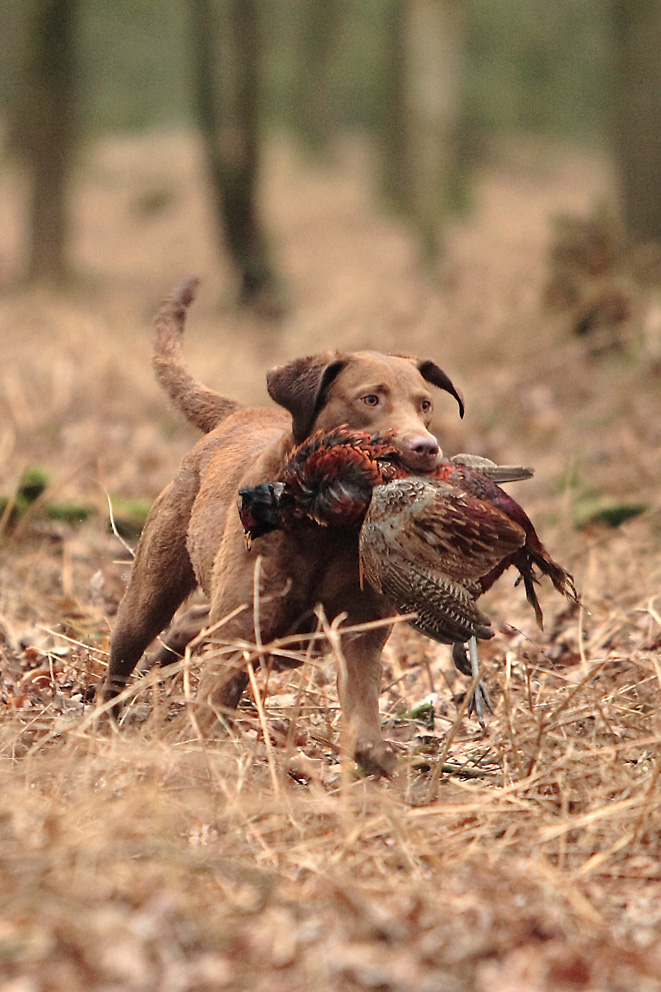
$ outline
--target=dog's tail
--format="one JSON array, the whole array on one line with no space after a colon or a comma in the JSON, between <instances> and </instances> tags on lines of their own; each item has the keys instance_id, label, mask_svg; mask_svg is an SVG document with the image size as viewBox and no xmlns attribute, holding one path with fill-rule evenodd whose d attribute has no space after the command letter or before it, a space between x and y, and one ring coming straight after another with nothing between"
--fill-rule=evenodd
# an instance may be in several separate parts
<instances>
[{"instance_id":1,"label":"dog's tail","mask_svg":"<svg viewBox=\"0 0 661 992\"><path fill-rule=\"evenodd\" d=\"M153 347L152 364L157 380L175 405L191 423L206 434L214 429L220 421L242 406L238 403L223 396L205 386L193 377L186 365L183 357L182 342L186 312L195 297L199 283L197 278L192 277L185 280L179 288L163 302L156 314L154 322L155 333Z\"/></svg>"}]
</instances>

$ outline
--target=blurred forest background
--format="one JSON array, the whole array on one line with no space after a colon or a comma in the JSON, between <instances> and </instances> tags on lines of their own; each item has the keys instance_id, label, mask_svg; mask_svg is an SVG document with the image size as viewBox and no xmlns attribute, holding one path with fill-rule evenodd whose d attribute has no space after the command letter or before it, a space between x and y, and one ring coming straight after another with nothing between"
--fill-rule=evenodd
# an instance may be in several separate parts
<instances>
[{"instance_id":1,"label":"blurred forest background","mask_svg":"<svg viewBox=\"0 0 661 992\"><path fill-rule=\"evenodd\" d=\"M661 207L656 193L661 167L661 70L656 52L661 22L658 2L617 0L503 0L496 5L481 0L153 0L6 0L0 11L0 29L5 42L0 53L0 100L4 121L2 157L25 168L31 186L26 207L27 258L3 260L4 269L36 279L62 280L71 274L66 246L73 236L68 198L74 195L89 145L106 135L197 125L204 148L207 179L220 239L237 267L241 300L279 306L277 278L256 199L265 144L271 134L287 134L306 153L328 161L340 136L361 135L371 147L373 187L383 204L398 211L415 229L422 252L431 257L440 250L442 217L471 207L471 170L488 155L494 139L527 133L551 141L610 149L620 176L620 214L632 236L648 240L661 236ZM143 204L145 213L166 209L169 191L156 188Z\"/></svg>"}]
</instances>

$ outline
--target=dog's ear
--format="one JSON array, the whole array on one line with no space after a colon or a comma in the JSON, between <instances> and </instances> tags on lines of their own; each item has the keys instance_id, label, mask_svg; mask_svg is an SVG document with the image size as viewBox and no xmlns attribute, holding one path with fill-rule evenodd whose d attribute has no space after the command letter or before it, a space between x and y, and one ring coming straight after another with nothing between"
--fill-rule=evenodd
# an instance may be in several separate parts
<instances>
[{"instance_id":1,"label":"dog's ear","mask_svg":"<svg viewBox=\"0 0 661 992\"><path fill-rule=\"evenodd\" d=\"M347 364L348 359L340 357L330 360L328 356L316 355L298 359L268 371L266 379L268 392L272 399L292 414L292 430L295 441L299 443L307 437L325 400L328 389L337 376Z\"/></svg>"},{"instance_id":2,"label":"dog's ear","mask_svg":"<svg viewBox=\"0 0 661 992\"><path fill-rule=\"evenodd\" d=\"M464 414L464 403L462 395L456 388L446 373L442 370L431 360L418 360L416 363L419 370L424 379L439 388L451 394L457 401L459 408L460 417L463 418Z\"/></svg>"}]
</instances>

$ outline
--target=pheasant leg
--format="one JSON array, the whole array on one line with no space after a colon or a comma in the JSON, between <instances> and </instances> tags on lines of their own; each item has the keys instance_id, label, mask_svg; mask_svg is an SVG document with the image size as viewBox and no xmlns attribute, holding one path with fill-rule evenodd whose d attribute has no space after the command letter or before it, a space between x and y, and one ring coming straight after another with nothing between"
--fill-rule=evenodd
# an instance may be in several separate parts
<instances>
[{"instance_id":1,"label":"pheasant leg","mask_svg":"<svg viewBox=\"0 0 661 992\"><path fill-rule=\"evenodd\" d=\"M479 660L477 650L477 639L473 637L468 640L468 654L466 650L466 646L462 643L455 643L452 648L452 657L456 668L464 675L475 677L479 670ZM479 722L483 724L486 713L494 712L486 684L484 680L480 680L475 689L468 712L477 716Z\"/></svg>"}]
</instances>

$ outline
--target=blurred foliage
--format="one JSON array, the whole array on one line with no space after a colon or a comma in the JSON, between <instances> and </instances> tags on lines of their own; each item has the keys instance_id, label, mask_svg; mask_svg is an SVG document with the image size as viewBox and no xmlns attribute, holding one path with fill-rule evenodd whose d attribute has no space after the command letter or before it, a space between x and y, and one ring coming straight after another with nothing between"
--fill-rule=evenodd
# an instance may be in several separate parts
<instances>
[{"instance_id":1,"label":"blurred foliage","mask_svg":"<svg viewBox=\"0 0 661 992\"><path fill-rule=\"evenodd\" d=\"M29 515L42 516L74 526L83 522L98 511L96 507L76 501L55 501L48 498L52 480L47 472L37 467L28 467L23 473L14 492L8 495L0 493L0 534L11 531L20 520ZM139 537L152 505L148 500L112 497L112 521L107 525L126 539Z\"/></svg>"},{"instance_id":2,"label":"blurred foliage","mask_svg":"<svg viewBox=\"0 0 661 992\"><path fill-rule=\"evenodd\" d=\"M35 511L41 510L49 519L63 522L73 525L84 522L96 510L92 507L76 502L57 502L42 500L50 485L50 478L47 472L37 467L30 467L23 472L15 492L10 495L0 494L0 533L10 531L22 518Z\"/></svg>"},{"instance_id":3,"label":"blurred foliage","mask_svg":"<svg viewBox=\"0 0 661 992\"><path fill-rule=\"evenodd\" d=\"M608 6L596 0L498 0L466 0L466 34L465 127L472 137L489 132L527 130L592 140L604 130L608 98ZM79 34L79 111L86 134L166 125L192 121L191 34L188 5L182 0L81 0ZM387 28L396 0L325 0L336 19L330 49L310 71L309 32L303 0L271 0L261 5L264 60L264 108L266 119L274 126L299 127L306 116L299 113L302 74L314 86L315 76L326 97L326 119L337 127L371 129L379 126ZM0 48L0 102L13 120L21 87L21 67L24 62L24 25L31 0L4 0L0 7L0 31L5 42Z\"/></svg>"},{"instance_id":4,"label":"blurred foliage","mask_svg":"<svg viewBox=\"0 0 661 992\"><path fill-rule=\"evenodd\" d=\"M0 494L0 534L10 531L21 517L25 515L28 511L40 498L46 490L49 484L48 474L37 468L27 468L23 473L14 492L10 495Z\"/></svg>"},{"instance_id":5,"label":"blurred foliage","mask_svg":"<svg viewBox=\"0 0 661 992\"><path fill-rule=\"evenodd\" d=\"M575 528L582 529L596 525L604 525L609 527L616 528L650 509L649 504L640 501L632 502L618 502L603 496L594 496L586 495L577 501L573 509L573 520Z\"/></svg>"}]
</instances>

